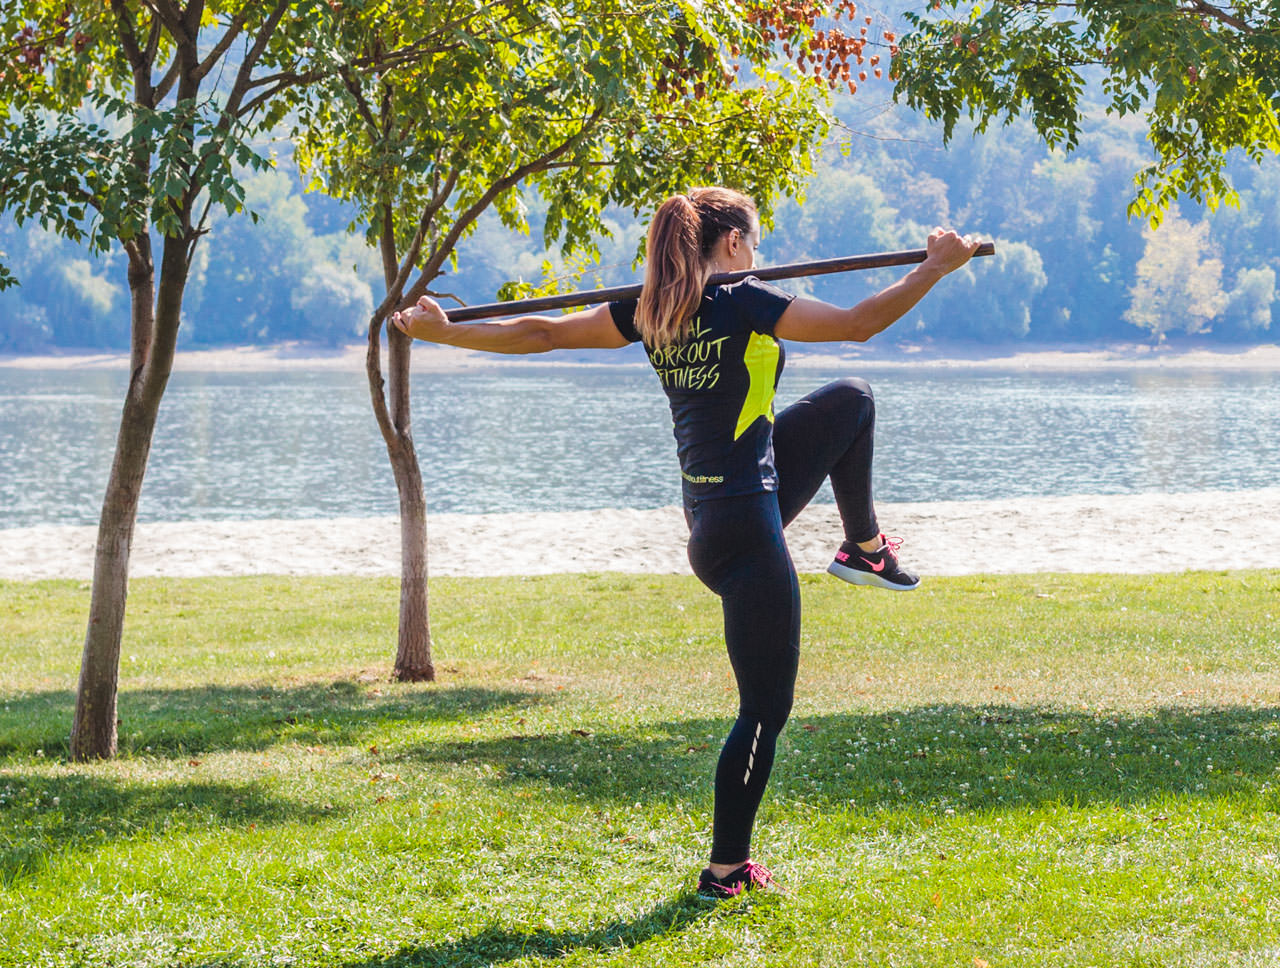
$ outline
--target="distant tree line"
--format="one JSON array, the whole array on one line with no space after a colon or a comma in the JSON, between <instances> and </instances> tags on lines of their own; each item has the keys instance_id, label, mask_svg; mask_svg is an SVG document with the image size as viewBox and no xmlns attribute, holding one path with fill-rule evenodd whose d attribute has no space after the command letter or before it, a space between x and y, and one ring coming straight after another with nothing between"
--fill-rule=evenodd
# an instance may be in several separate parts
<instances>
[{"instance_id":1,"label":"distant tree line","mask_svg":"<svg viewBox=\"0 0 1280 968\"><path fill-rule=\"evenodd\" d=\"M1047 150L1027 121L942 146L937 126L902 107L834 129L803 203L783 202L761 248L764 260L780 262L919 246L931 226L944 223L997 240L998 254L963 270L942 299L929 300L885 336L902 341L953 340L1056 342L1151 339L1191 333L1219 343L1274 341L1280 249L1280 163L1269 157L1260 167L1242 159L1228 164L1241 204L1209 212L1189 202L1173 209L1156 231L1124 214L1134 192L1133 174L1150 154L1142 124L1103 119L1088 125L1071 156ZM292 159L284 155L274 170L246 174L247 204L259 219L215 218L209 230L219 244L199 249L186 300L181 338L187 346L206 346L303 340L333 345L355 340L382 282L380 261L361 235L347 231L353 212L322 195L305 193ZM0 294L0 352L34 352L55 347L122 348L129 344L129 297L112 265L34 224L21 228L0 219L0 247L22 284ZM583 286L620 284L638 278L633 262L645 225L624 213L606 220L614 238L605 240L599 265L563 260L536 235L515 234L490 213L458 248L458 264L434 287L469 303L490 301L512 279L540 285L548 275L572 275ZM877 280L830 276L788 283L796 291L837 302L852 302Z\"/></svg>"}]
</instances>

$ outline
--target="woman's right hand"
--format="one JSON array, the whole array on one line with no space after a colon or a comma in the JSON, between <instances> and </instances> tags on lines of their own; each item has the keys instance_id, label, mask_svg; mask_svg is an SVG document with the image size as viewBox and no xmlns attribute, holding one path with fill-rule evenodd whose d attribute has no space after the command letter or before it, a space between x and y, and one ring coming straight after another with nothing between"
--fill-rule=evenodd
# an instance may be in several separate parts
<instances>
[{"instance_id":1,"label":"woman's right hand","mask_svg":"<svg viewBox=\"0 0 1280 968\"><path fill-rule=\"evenodd\" d=\"M937 227L930 234L927 241L927 255L925 263L937 269L944 275L966 264L981 244L981 240L976 240L967 235L962 236L954 231Z\"/></svg>"},{"instance_id":2,"label":"woman's right hand","mask_svg":"<svg viewBox=\"0 0 1280 968\"><path fill-rule=\"evenodd\" d=\"M445 342L445 331L451 326L447 315L437 302L429 296L421 296L415 305L392 314L392 323L408 336L432 342Z\"/></svg>"}]
</instances>

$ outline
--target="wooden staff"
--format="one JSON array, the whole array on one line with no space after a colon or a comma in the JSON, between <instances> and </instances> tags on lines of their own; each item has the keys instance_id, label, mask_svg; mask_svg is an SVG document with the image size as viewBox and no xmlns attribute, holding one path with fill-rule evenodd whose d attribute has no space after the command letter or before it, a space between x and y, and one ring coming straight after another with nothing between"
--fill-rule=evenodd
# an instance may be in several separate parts
<instances>
[{"instance_id":1,"label":"wooden staff","mask_svg":"<svg viewBox=\"0 0 1280 968\"><path fill-rule=\"evenodd\" d=\"M714 274L709 279L707 285L725 285L753 276L765 281L921 263L927 257L927 249L916 249L894 252L859 255ZM639 297L642 287L638 284L528 299L461 307L448 310L447 314L451 322L463 322L489 318L522 315ZM994 255L994 242L983 242L975 252L974 257Z\"/></svg>"}]
</instances>

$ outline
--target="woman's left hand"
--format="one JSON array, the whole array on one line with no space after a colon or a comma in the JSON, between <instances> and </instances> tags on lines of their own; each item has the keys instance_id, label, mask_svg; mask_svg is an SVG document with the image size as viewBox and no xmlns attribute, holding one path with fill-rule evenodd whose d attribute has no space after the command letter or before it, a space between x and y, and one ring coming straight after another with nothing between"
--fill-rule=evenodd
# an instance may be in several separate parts
<instances>
[{"instance_id":1,"label":"woman's left hand","mask_svg":"<svg viewBox=\"0 0 1280 968\"><path fill-rule=\"evenodd\" d=\"M392 323L408 336L432 342L444 342L445 333L450 325L447 315L435 300L427 296L421 296L415 305L392 315Z\"/></svg>"},{"instance_id":2,"label":"woman's left hand","mask_svg":"<svg viewBox=\"0 0 1280 968\"><path fill-rule=\"evenodd\" d=\"M934 266L944 274L949 273L967 263L981 244L981 240L966 235L962 236L954 231L937 227L930 234L927 241L927 253L926 264Z\"/></svg>"}]
</instances>

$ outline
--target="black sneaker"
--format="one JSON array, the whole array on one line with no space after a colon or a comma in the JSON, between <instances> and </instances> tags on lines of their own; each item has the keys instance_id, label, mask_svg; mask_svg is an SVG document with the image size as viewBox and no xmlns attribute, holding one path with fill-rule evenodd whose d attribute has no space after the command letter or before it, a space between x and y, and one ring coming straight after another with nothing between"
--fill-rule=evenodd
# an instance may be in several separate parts
<instances>
[{"instance_id":1,"label":"black sneaker","mask_svg":"<svg viewBox=\"0 0 1280 968\"><path fill-rule=\"evenodd\" d=\"M749 860L723 878L716 878L709 869L704 869L700 875L697 892L703 898L720 900L736 897L747 891L756 889L777 891L781 892L781 888L774 879L770 871L761 864Z\"/></svg>"},{"instance_id":2,"label":"black sneaker","mask_svg":"<svg viewBox=\"0 0 1280 968\"><path fill-rule=\"evenodd\" d=\"M863 551L855 542L845 541L826 571L851 584L877 587L901 591L914 590L919 584L919 577L900 567L896 553L902 542L899 538L881 535L881 547L872 552Z\"/></svg>"}]
</instances>

